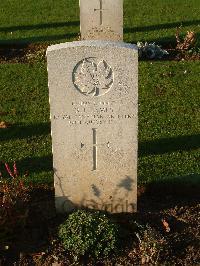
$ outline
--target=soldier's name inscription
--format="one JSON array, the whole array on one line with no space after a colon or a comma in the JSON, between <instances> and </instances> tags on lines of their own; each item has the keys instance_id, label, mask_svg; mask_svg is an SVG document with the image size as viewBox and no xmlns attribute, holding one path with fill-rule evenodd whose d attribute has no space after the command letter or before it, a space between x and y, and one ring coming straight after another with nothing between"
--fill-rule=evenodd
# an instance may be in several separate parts
<instances>
[{"instance_id":1,"label":"soldier's name inscription","mask_svg":"<svg viewBox=\"0 0 200 266\"><path fill-rule=\"evenodd\" d=\"M54 114L53 117L54 120L65 120L70 125L92 125L111 124L111 123L116 121L117 120L122 120L126 119L127 120L136 118L135 114L127 113L127 112L126 108L123 113L121 109L119 113L119 115L116 111L116 107L120 103L112 102L91 102L88 101L84 102L72 102L71 107L71 112L66 113Z\"/></svg>"}]
</instances>

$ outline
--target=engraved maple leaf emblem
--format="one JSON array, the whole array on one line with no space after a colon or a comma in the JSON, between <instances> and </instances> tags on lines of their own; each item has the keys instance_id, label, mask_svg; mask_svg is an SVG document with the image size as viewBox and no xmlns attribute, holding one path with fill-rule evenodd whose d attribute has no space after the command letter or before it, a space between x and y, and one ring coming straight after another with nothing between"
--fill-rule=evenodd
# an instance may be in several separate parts
<instances>
[{"instance_id":1,"label":"engraved maple leaf emblem","mask_svg":"<svg viewBox=\"0 0 200 266\"><path fill-rule=\"evenodd\" d=\"M79 63L76 68L74 74L73 80L76 87L79 91L85 95L90 96L99 96L104 94L108 92L111 87L113 83L113 72L111 68L106 62L105 60L97 61L96 58L87 58L79 62Z\"/></svg>"}]
</instances>

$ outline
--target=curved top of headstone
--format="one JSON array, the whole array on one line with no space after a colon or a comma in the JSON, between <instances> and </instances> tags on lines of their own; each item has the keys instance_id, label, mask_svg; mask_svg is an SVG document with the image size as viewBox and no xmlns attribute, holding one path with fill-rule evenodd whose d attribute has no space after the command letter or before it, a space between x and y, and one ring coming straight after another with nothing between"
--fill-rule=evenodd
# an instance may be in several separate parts
<instances>
[{"instance_id":1,"label":"curved top of headstone","mask_svg":"<svg viewBox=\"0 0 200 266\"><path fill-rule=\"evenodd\" d=\"M128 43L120 42L107 41L97 40L87 40L83 41L78 41L62 43L54 45L49 46L47 49L47 53L53 51L67 48L74 47L83 47L81 46L90 47L95 47L93 46L102 47L112 47L121 48L132 49L136 51L138 51L138 49L137 45L132 44Z\"/></svg>"}]
</instances>

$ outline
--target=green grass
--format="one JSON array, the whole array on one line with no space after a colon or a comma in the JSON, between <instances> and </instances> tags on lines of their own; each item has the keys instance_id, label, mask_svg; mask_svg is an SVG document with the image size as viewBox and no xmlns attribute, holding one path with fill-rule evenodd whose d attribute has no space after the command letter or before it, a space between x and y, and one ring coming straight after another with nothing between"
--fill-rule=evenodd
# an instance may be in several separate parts
<instances>
[{"instance_id":1,"label":"green grass","mask_svg":"<svg viewBox=\"0 0 200 266\"><path fill-rule=\"evenodd\" d=\"M143 182L147 182L169 178L169 179L181 176L188 176L188 178L200 174L200 136L199 132L200 120L200 96L199 91L200 83L197 77L200 70L200 62L171 62L161 61L152 63L146 62L140 62L140 88L139 95L140 99L139 112L139 138L140 142L139 159L139 180Z\"/></svg>"},{"instance_id":2,"label":"green grass","mask_svg":"<svg viewBox=\"0 0 200 266\"><path fill-rule=\"evenodd\" d=\"M56 42L76 40L79 33L79 9L78 0L42 0L38 1L26 0L0 0L0 44L5 43L39 42L43 41L50 42ZM138 0L124 0L124 38L126 42L147 41L154 41L159 44L174 43L176 28L182 25L182 32L185 34L187 30L193 30L197 33L199 40L200 20L199 16L200 10L199 0Z\"/></svg>"},{"instance_id":3,"label":"green grass","mask_svg":"<svg viewBox=\"0 0 200 266\"><path fill-rule=\"evenodd\" d=\"M139 165L138 169L139 183L143 183L168 179L187 180L185 179L199 180L200 172L200 165L199 160L200 150L199 146L200 140L199 127L200 123L199 96L199 82L200 62L178 62L154 61L153 63L147 62L140 62L139 97ZM48 96L46 64L41 62L32 62L32 64L0 64L0 121L6 121L13 124L11 128L5 129L0 129L0 160L11 162L16 160L22 172L29 169L30 175L29 180L36 182L51 183L53 180ZM0 44L17 44L39 42L56 43L77 40L79 32L79 9L78 0L42 0L38 1L26 0L0 0ZM199 46L199 39L200 21L199 17L200 9L199 0L134 0L124 0L124 38L126 42L147 41L154 41L158 44L170 45L175 43L175 37L176 27L182 25L183 34L188 30L194 30L197 34L197 42ZM2 116L2 112L8 112Z\"/></svg>"},{"instance_id":4,"label":"green grass","mask_svg":"<svg viewBox=\"0 0 200 266\"><path fill-rule=\"evenodd\" d=\"M49 42L54 41L69 41L74 39L78 35L79 31L79 8L77 0L64 0L54 1L42 0L38 1L26 0L22 0L18 1L14 0L9 1L5 0L2 0L0 4L0 43L38 42L45 41Z\"/></svg>"},{"instance_id":5,"label":"green grass","mask_svg":"<svg viewBox=\"0 0 200 266\"><path fill-rule=\"evenodd\" d=\"M124 19L125 39L127 42L146 41L154 41L159 44L175 43L175 36L176 28L182 26L182 32L185 33L189 30L192 30L196 32L198 36L198 44L199 46L200 18L199 20L200 6L198 0L138 0L134 1L128 0L124 0L125 4L124 13Z\"/></svg>"},{"instance_id":6,"label":"green grass","mask_svg":"<svg viewBox=\"0 0 200 266\"><path fill-rule=\"evenodd\" d=\"M4 64L0 65L0 92L0 112L7 112L8 114L4 116L0 115L0 120L9 121L12 125L12 127L7 129L0 129L0 160L10 162L16 160L18 163L19 168L23 174L27 169L30 173L30 178L32 181L39 182L39 180L43 182L52 182L52 176L51 141L50 134L49 111L47 80L46 65L41 63L32 65L24 64Z\"/></svg>"},{"instance_id":7,"label":"green grass","mask_svg":"<svg viewBox=\"0 0 200 266\"><path fill-rule=\"evenodd\" d=\"M139 146L139 184L144 183L181 177L188 178L194 180L199 179L200 173L200 136L199 132L200 118L199 102L200 102L198 73L200 72L200 64L198 61L194 62L179 62L156 61L152 62L140 62L139 73ZM11 128L7 129L0 129L0 160L11 162L16 160L22 172L29 169L30 175L29 180L36 182L49 183L53 181L50 129L46 63L37 63L33 64L0 64L0 112L9 112L0 116L0 120L6 121L13 124Z\"/></svg>"}]
</instances>

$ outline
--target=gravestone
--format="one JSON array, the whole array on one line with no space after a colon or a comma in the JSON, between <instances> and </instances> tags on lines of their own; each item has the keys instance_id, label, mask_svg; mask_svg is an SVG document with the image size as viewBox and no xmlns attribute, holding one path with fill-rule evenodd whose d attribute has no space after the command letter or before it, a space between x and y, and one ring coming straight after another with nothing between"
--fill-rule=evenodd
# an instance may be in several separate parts
<instances>
[{"instance_id":1,"label":"gravestone","mask_svg":"<svg viewBox=\"0 0 200 266\"><path fill-rule=\"evenodd\" d=\"M132 212L136 210L137 196L137 163L138 101L138 56L136 46L119 42L95 41L80 41L55 45L48 47L47 54L51 118L53 153L54 175L55 185L56 207L59 212L68 212L77 207L83 207L107 211L115 213L126 212Z\"/></svg>"},{"instance_id":2,"label":"gravestone","mask_svg":"<svg viewBox=\"0 0 200 266\"><path fill-rule=\"evenodd\" d=\"M106 40L119 41L123 41L123 0L80 0L80 14L81 36L81 40Z\"/></svg>"}]
</instances>

